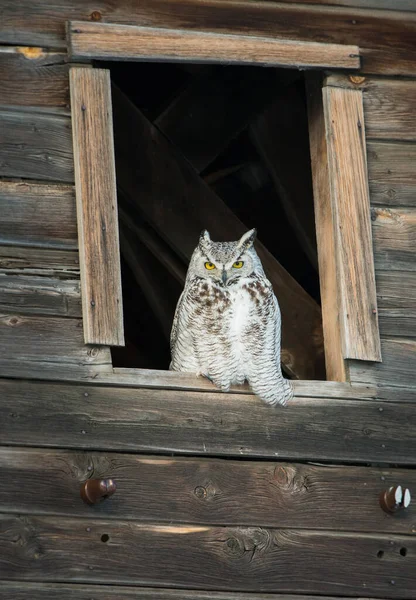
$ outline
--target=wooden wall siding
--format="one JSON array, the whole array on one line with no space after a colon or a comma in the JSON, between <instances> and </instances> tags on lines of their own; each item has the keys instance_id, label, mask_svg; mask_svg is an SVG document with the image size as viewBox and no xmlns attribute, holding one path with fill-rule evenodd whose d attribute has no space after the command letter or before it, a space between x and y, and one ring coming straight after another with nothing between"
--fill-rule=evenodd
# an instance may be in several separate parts
<instances>
[{"instance_id":1,"label":"wooden wall siding","mask_svg":"<svg viewBox=\"0 0 416 600\"><path fill-rule=\"evenodd\" d=\"M416 173L412 165L416 165L416 143L396 141L375 141L369 140L367 144L368 168L371 204L375 206L392 207L403 206L416 207Z\"/></svg>"},{"instance_id":2,"label":"wooden wall siding","mask_svg":"<svg viewBox=\"0 0 416 600\"><path fill-rule=\"evenodd\" d=\"M365 72L399 75L415 75L416 69L414 39L416 32L416 15L408 12L367 10L354 7L350 8L330 6L306 6L302 4L266 2L260 6L248 1L225 1L207 0L199 1L143 0L139 5L133 0L126 0L115 4L107 0L102 1L97 12L97 4L89 0L58 0L52 5L46 0L34 4L29 0L22 0L17 4L4 7L0 42L15 45L33 45L65 49L65 22L70 19L87 20L98 18L104 22L155 27L160 27L253 35L327 43L345 43L359 46L363 56L363 68Z\"/></svg>"},{"instance_id":3,"label":"wooden wall siding","mask_svg":"<svg viewBox=\"0 0 416 600\"><path fill-rule=\"evenodd\" d=\"M376 365L364 362L351 361L351 370L350 368L351 381L355 382L394 386L398 386L397 394L400 394L400 386L416 387L416 341L411 339L401 338L396 334L397 338L392 338L382 339L382 355L387 357L384 362Z\"/></svg>"},{"instance_id":4,"label":"wooden wall siding","mask_svg":"<svg viewBox=\"0 0 416 600\"><path fill-rule=\"evenodd\" d=\"M416 141L416 122L415 118L416 106L416 80L398 80L370 77L361 77L357 78L352 75L348 77L339 74L329 76L326 80L326 85L333 86L348 87L352 89L360 89L363 93L363 99L366 121L366 138Z\"/></svg>"},{"instance_id":5,"label":"wooden wall siding","mask_svg":"<svg viewBox=\"0 0 416 600\"><path fill-rule=\"evenodd\" d=\"M78 231L80 255L83 318L85 343L119 346L124 345L123 317L118 219L110 80L109 70L95 69L72 68L70 72L71 106L72 113Z\"/></svg>"},{"instance_id":6,"label":"wooden wall siding","mask_svg":"<svg viewBox=\"0 0 416 600\"><path fill-rule=\"evenodd\" d=\"M0 244L26 246L51 247L65 249L77 249L77 237L75 195L73 186L67 185L45 184L30 182L0 181Z\"/></svg>"},{"instance_id":7,"label":"wooden wall siding","mask_svg":"<svg viewBox=\"0 0 416 600\"><path fill-rule=\"evenodd\" d=\"M60 110L69 109L69 90L68 71L69 67L66 61L66 54L62 52L47 51L40 47L12 46L2 47L0 49L0 104L5 105L46 107L52 110Z\"/></svg>"},{"instance_id":8,"label":"wooden wall siding","mask_svg":"<svg viewBox=\"0 0 416 600\"><path fill-rule=\"evenodd\" d=\"M95 597L101 600L113 600L117 598L129 600L265 600L316 600L316 596L292 594L271 594L234 592L206 592L199 590L190 590L155 588L146 587L146 588L123 586L72 584L51 584L20 582L0 581L0 600L44 600L90 600ZM320 596L320 600L351 600L346 597L332 596ZM360 600L366 600L361 597Z\"/></svg>"},{"instance_id":9,"label":"wooden wall siding","mask_svg":"<svg viewBox=\"0 0 416 600\"><path fill-rule=\"evenodd\" d=\"M0 246L0 269L8 269L10 273L13 269L16 273L39 274L60 275L67 277L79 278L79 260L77 251L67 251L44 248L5 246Z\"/></svg>"},{"instance_id":10,"label":"wooden wall siding","mask_svg":"<svg viewBox=\"0 0 416 600\"><path fill-rule=\"evenodd\" d=\"M81 374L83 366L94 365L106 365L110 370L111 362L109 349L84 345L82 330L82 321L78 319L15 315L6 314L0 316L0 365L4 365L0 370L4 377L7 363L18 363L21 377L25 377L26 366L29 370L34 366L39 368L50 363L60 364L62 371L67 364L75 365Z\"/></svg>"},{"instance_id":11,"label":"wooden wall siding","mask_svg":"<svg viewBox=\"0 0 416 600\"><path fill-rule=\"evenodd\" d=\"M0 176L66 182L74 182L71 131L71 123L68 117L47 114L25 110L9 110L1 109L0 114L0 125L2 133L0 141Z\"/></svg>"},{"instance_id":12,"label":"wooden wall siding","mask_svg":"<svg viewBox=\"0 0 416 600\"><path fill-rule=\"evenodd\" d=\"M117 598L129 600L265 600L316 600L316 596L305 595L248 593L238 592L206 592L199 590L190 590L155 588L146 587L146 588L123 586L67 584L49 584L21 582L0 581L0 600L44 600L90 600L95 597L101 600L113 600ZM320 600L351 600L346 597L332 596L320 596Z\"/></svg>"},{"instance_id":13,"label":"wooden wall siding","mask_svg":"<svg viewBox=\"0 0 416 600\"><path fill-rule=\"evenodd\" d=\"M416 485L416 474L414 470L335 466L319 466L287 463L221 460L217 459L157 457L153 456L90 452L86 453L44 449L0 448L0 466L3 484L0 489L0 499L3 513L61 515L112 520L131 519L143 522L194 523L225 525L258 526L405 534L414 534L416 526L416 508L413 504L398 518L387 515L379 506L379 496L383 490L398 484L413 489ZM113 477L117 484L117 493L111 500L90 508L80 500L79 492L81 484L90 478Z\"/></svg>"},{"instance_id":14,"label":"wooden wall siding","mask_svg":"<svg viewBox=\"0 0 416 600\"><path fill-rule=\"evenodd\" d=\"M376 268L383 270L391 269L395 270L412 271L416 270L416 210L403 208L390 208L372 207L371 214ZM406 281L403 276L403 283ZM408 168L412 168L411 164Z\"/></svg>"},{"instance_id":15,"label":"wooden wall siding","mask_svg":"<svg viewBox=\"0 0 416 600\"><path fill-rule=\"evenodd\" d=\"M0 559L9 579L45 582L68 582L154 585L223 590L330 594L342 591L348 595L358 595L365 589L367 593L403 600L413 598L416 576L412 558L416 550L415 537L383 534L342 533L253 527L246 528L181 525L141 524L130 521L109 521L89 519L87 528L85 519L57 517L36 517L0 515L0 529L3 533L0 548ZM406 556L400 554L400 548L405 548ZM383 551L383 561L377 556Z\"/></svg>"},{"instance_id":16,"label":"wooden wall siding","mask_svg":"<svg viewBox=\"0 0 416 600\"><path fill-rule=\"evenodd\" d=\"M83 21L70 21L68 25L68 35L69 55L72 60L88 61L93 59L142 60L213 62L223 62L227 64L250 64L263 66L328 67L343 69L358 69L360 65L359 47L350 45L323 44L264 38L240 34L236 35L197 32L181 29L151 28L126 25L95 23Z\"/></svg>"},{"instance_id":17,"label":"wooden wall siding","mask_svg":"<svg viewBox=\"0 0 416 600\"><path fill-rule=\"evenodd\" d=\"M10 445L56 447L160 453L176 452L186 454L263 457L275 459L373 463L415 465L416 441L409 424L414 416L413 404L401 404L399 411L396 403L367 400L358 401L317 398L298 398L287 409L273 410L251 395L230 394L226 397L220 392L191 392L87 385L48 383L1 379L0 386L2 401L0 409L3 444ZM98 363L101 357L90 358ZM72 320L63 318L64 325Z\"/></svg>"},{"instance_id":18,"label":"wooden wall siding","mask_svg":"<svg viewBox=\"0 0 416 600\"><path fill-rule=\"evenodd\" d=\"M81 300L79 280L66 280L55 277L33 276L11 273L6 270L0 270L0 314L33 314L72 317L81 317Z\"/></svg>"},{"instance_id":19,"label":"wooden wall siding","mask_svg":"<svg viewBox=\"0 0 416 600\"><path fill-rule=\"evenodd\" d=\"M117 87L113 86L113 103L115 130L115 143L118 185L129 201L137 205L146 218L185 261L189 261L201 231L204 227L209 230L213 239L228 239L232 232L237 240L246 229L225 204L203 181L184 157L145 117ZM269 278L274 286L280 305L283 323L282 344L283 350L282 361L290 373L301 379L324 378L321 321L321 309L267 250L259 241L256 247ZM198 201L198 210L194 210L196 197ZM164 178L160 179L160 172L164 172Z\"/></svg>"}]
</instances>

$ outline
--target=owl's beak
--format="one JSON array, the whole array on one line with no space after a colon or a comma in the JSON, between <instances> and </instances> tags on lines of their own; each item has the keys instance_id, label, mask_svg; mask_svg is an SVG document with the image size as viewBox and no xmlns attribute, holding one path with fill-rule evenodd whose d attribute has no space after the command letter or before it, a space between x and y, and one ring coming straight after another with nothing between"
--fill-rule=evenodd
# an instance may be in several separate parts
<instances>
[{"instance_id":1,"label":"owl's beak","mask_svg":"<svg viewBox=\"0 0 416 600\"><path fill-rule=\"evenodd\" d=\"M227 274L225 270L226 269L223 269L222 274L222 281L224 285L225 285L225 284L227 280Z\"/></svg>"}]
</instances>

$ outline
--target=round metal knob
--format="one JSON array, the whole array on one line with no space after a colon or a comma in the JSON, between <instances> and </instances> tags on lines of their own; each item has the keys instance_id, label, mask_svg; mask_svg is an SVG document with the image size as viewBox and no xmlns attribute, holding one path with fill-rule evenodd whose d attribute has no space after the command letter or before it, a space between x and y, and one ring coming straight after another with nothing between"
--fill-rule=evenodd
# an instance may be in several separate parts
<instances>
[{"instance_id":1,"label":"round metal knob","mask_svg":"<svg viewBox=\"0 0 416 600\"><path fill-rule=\"evenodd\" d=\"M88 505L93 505L104 500L112 495L116 492L116 485L113 479L89 479L82 485L80 491L81 497Z\"/></svg>"},{"instance_id":2,"label":"round metal knob","mask_svg":"<svg viewBox=\"0 0 416 600\"><path fill-rule=\"evenodd\" d=\"M390 487L389 489L381 493L380 498L380 505L382 509L386 512L390 514L394 513L400 510L408 508L410 504L411 500L411 496L410 492L408 488L403 488L399 484L399 486Z\"/></svg>"}]
</instances>

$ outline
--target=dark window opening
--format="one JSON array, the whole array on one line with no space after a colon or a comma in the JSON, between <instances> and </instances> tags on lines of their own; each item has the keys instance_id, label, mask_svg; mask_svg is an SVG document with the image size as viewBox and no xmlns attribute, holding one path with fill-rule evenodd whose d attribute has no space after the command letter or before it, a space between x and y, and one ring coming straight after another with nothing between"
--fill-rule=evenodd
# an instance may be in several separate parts
<instances>
[{"instance_id":1,"label":"dark window opening","mask_svg":"<svg viewBox=\"0 0 416 600\"><path fill-rule=\"evenodd\" d=\"M247 228L256 227L259 239L286 270L319 305L320 300L316 248L306 100L303 74L296 70L237 66L107 62L98 65L110 69L112 81L175 148L183 160L191 163L196 173ZM184 242L184 251L173 248L163 227L156 227L137 203L126 197L126 191L120 184L119 197L123 298L126 348L112 348L113 366L153 369L167 369L170 361L169 334L176 304L183 287L181 281L187 269L186 250L197 245L198 237L193 232ZM198 210L198 197L194 203L185 207L183 237L187 236L186 215ZM128 177L117 159L116 142L117 185ZM140 138L140 132L131 127L130 136ZM114 126L117 139L117 121L115 117ZM137 195L147 193L141 189L137 189ZM220 239L211 232L212 239ZM227 239L236 239L232 234Z\"/></svg>"}]
</instances>

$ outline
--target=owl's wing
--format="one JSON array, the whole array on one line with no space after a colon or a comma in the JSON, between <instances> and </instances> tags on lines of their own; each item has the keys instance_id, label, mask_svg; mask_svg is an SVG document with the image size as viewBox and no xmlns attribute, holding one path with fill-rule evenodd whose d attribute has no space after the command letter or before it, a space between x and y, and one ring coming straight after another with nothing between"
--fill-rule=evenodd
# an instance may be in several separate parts
<instances>
[{"instance_id":1,"label":"owl's wing","mask_svg":"<svg viewBox=\"0 0 416 600\"><path fill-rule=\"evenodd\" d=\"M179 315L181 311L182 306L185 294L185 290L183 290L177 304L175 312L171 331L170 340L170 348L172 353L175 346L177 340Z\"/></svg>"}]
</instances>

